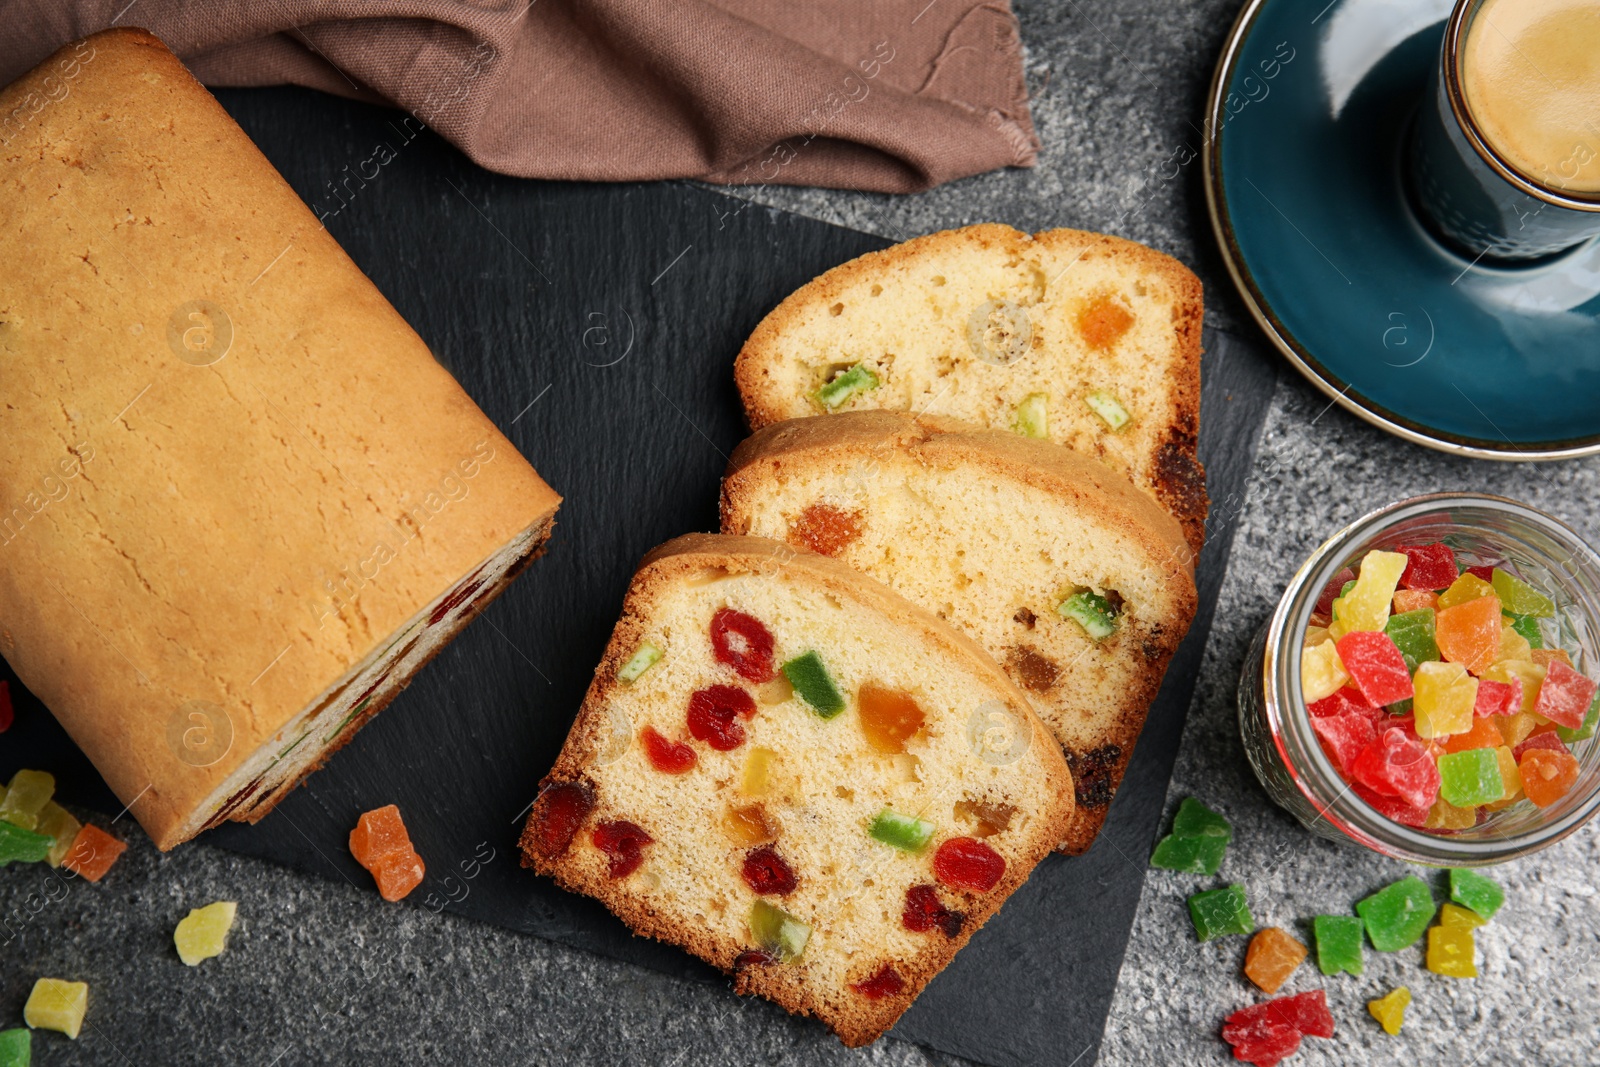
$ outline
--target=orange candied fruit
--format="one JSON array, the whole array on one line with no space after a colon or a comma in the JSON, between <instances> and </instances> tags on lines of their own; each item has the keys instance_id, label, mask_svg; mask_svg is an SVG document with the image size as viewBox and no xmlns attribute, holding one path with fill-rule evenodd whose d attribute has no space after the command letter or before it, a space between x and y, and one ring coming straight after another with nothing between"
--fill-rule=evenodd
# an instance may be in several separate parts
<instances>
[{"instance_id":1,"label":"orange candied fruit","mask_svg":"<svg viewBox=\"0 0 1600 1067\"><path fill-rule=\"evenodd\" d=\"M1393 614L1400 614L1424 608L1438 610L1439 597L1436 592L1424 590L1398 589L1393 596Z\"/></svg>"},{"instance_id":2,"label":"orange candied fruit","mask_svg":"<svg viewBox=\"0 0 1600 1067\"><path fill-rule=\"evenodd\" d=\"M92 825L84 824L77 833L62 863L63 867L91 882L99 882L128 847L125 843Z\"/></svg>"},{"instance_id":3,"label":"orange candied fruit","mask_svg":"<svg viewBox=\"0 0 1600 1067\"><path fill-rule=\"evenodd\" d=\"M423 881L426 866L415 851L397 806L392 804L362 814L349 836L349 846L352 856L373 874L381 895L387 900L398 901Z\"/></svg>"},{"instance_id":4,"label":"orange candied fruit","mask_svg":"<svg viewBox=\"0 0 1600 1067\"><path fill-rule=\"evenodd\" d=\"M1250 941L1244 966L1244 974L1264 992L1270 995L1276 992L1305 959L1308 953L1307 946L1279 928L1269 927L1258 931Z\"/></svg>"},{"instance_id":5,"label":"orange candied fruit","mask_svg":"<svg viewBox=\"0 0 1600 1067\"><path fill-rule=\"evenodd\" d=\"M833 505L818 501L806 507L790 528L789 540L822 555L833 556L859 538L863 531L862 516L859 511L847 511Z\"/></svg>"},{"instance_id":6,"label":"orange candied fruit","mask_svg":"<svg viewBox=\"0 0 1600 1067\"><path fill-rule=\"evenodd\" d=\"M1092 349L1105 350L1115 345L1132 326L1135 321L1134 315L1109 293L1103 293L1090 300L1077 313L1076 325L1086 344Z\"/></svg>"},{"instance_id":7,"label":"orange candied fruit","mask_svg":"<svg viewBox=\"0 0 1600 1067\"><path fill-rule=\"evenodd\" d=\"M1578 760L1568 752L1545 749L1531 749L1524 752L1519 764L1523 790L1528 799L1541 808L1552 805L1568 792L1576 782L1579 770Z\"/></svg>"},{"instance_id":8,"label":"orange candied fruit","mask_svg":"<svg viewBox=\"0 0 1600 1067\"><path fill-rule=\"evenodd\" d=\"M1488 594L1437 611L1435 627L1435 641L1446 660L1461 664L1475 675L1480 675L1494 664L1499 654L1501 639L1501 611L1499 598Z\"/></svg>"},{"instance_id":9,"label":"orange candied fruit","mask_svg":"<svg viewBox=\"0 0 1600 1067\"><path fill-rule=\"evenodd\" d=\"M857 694L858 712L862 729L870 746L881 754L903 754L908 740L923 729L926 719L925 712L909 693L870 682L861 685Z\"/></svg>"},{"instance_id":10,"label":"orange candied fruit","mask_svg":"<svg viewBox=\"0 0 1600 1067\"><path fill-rule=\"evenodd\" d=\"M1501 733L1490 717L1474 718L1472 729L1466 732L1449 736L1444 739L1444 751L1451 754L1481 748L1497 749L1506 743Z\"/></svg>"}]
</instances>

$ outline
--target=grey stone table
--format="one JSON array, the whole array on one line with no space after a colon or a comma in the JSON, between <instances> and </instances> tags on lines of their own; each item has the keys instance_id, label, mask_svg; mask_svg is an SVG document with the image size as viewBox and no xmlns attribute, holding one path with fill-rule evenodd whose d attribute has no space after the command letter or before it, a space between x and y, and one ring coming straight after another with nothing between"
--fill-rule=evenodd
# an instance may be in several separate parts
<instances>
[{"instance_id":1,"label":"grey stone table","mask_svg":"<svg viewBox=\"0 0 1600 1067\"><path fill-rule=\"evenodd\" d=\"M199 844L161 856L124 820L133 847L105 885L52 894L47 870L13 867L0 876L0 916L26 916L0 948L0 1013L14 1019L35 974L71 974L91 982L94 1009L80 1041L39 1040L38 1064L552 1063L953 1065L959 1061L891 1040L857 1053L769 1005L423 909L375 907L370 888L314 880ZM1133 237L1194 264L1207 284L1210 325L1251 333L1209 239L1197 162L1168 182L1156 176L1177 150L1198 150L1201 103L1216 54L1239 0L1018 0L1036 120L1045 146L1037 169L990 174L907 199L787 188L743 191L765 203L895 238L987 219L1033 229L1067 225ZM1403 865L1312 838L1267 799L1241 759L1231 695L1245 646L1298 561L1330 530L1371 508L1414 492L1479 488L1523 498L1600 538L1600 461L1516 468L1450 459L1382 436L1285 371L1263 432L1247 499L1219 504L1241 509L1241 523L1168 801L1195 794L1227 813L1237 830L1224 873L1247 884L1258 920L1301 932L1312 914L1341 909L1402 872ZM1600 836L1590 828L1537 858L1498 869L1512 902L1480 936L1480 979L1468 982L1428 974L1417 949L1369 958L1366 975L1325 980L1303 967L1289 988L1328 987L1341 1032L1336 1042L1307 1041L1295 1064L1595 1063L1600 1005L1600 906L1591 877L1600 859ZM1195 879L1153 871L1147 881L1102 1048L1103 1065L1231 1063L1215 1033L1222 1015L1253 998L1238 973L1242 941L1195 944L1182 905ZM229 953L197 970L173 966L170 930L189 907L221 896L239 900L242 920ZM1403 1036L1387 1039L1365 1015L1363 1001L1404 982L1416 995Z\"/></svg>"}]
</instances>

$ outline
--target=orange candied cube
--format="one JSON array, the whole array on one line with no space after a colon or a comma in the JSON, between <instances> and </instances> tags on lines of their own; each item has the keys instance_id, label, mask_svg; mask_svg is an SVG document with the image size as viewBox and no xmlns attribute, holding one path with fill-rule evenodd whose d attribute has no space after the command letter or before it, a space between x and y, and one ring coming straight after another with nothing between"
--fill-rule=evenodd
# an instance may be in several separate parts
<instances>
[{"instance_id":1,"label":"orange candied cube","mask_svg":"<svg viewBox=\"0 0 1600 1067\"><path fill-rule=\"evenodd\" d=\"M1578 760L1568 752L1546 749L1531 749L1524 752L1519 764L1523 790L1530 801L1542 808L1552 805L1568 792L1576 782L1579 770Z\"/></svg>"},{"instance_id":2,"label":"orange candied cube","mask_svg":"<svg viewBox=\"0 0 1600 1067\"><path fill-rule=\"evenodd\" d=\"M422 859L415 851L397 806L392 804L362 814L349 836L349 845L352 856L372 873L384 899L394 901L403 898L423 880L425 869Z\"/></svg>"},{"instance_id":3,"label":"orange candied cube","mask_svg":"<svg viewBox=\"0 0 1600 1067\"><path fill-rule=\"evenodd\" d=\"M1259 930L1250 941L1243 973L1269 996L1277 991L1306 957L1308 952L1307 946L1279 928L1270 927Z\"/></svg>"},{"instance_id":4,"label":"orange candied cube","mask_svg":"<svg viewBox=\"0 0 1600 1067\"><path fill-rule=\"evenodd\" d=\"M1478 597L1437 611L1435 626L1435 641L1446 660L1462 664L1475 675L1480 675L1497 661L1501 643L1501 615L1499 598L1491 595Z\"/></svg>"},{"instance_id":5,"label":"orange candied cube","mask_svg":"<svg viewBox=\"0 0 1600 1067\"><path fill-rule=\"evenodd\" d=\"M1491 718L1474 718L1472 727L1468 732L1448 736L1444 742L1444 752L1449 753L1456 753L1479 748L1498 748L1505 744L1505 740Z\"/></svg>"},{"instance_id":6,"label":"orange candied cube","mask_svg":"<svg viewBox=\"0 0 1600 1067\"><path fill-rule=\"evenodd\" d=\"M1570 656L1564 649L1533 649L1530 654L1531 661L1547 668L1552 660L1559 660L1569 667L1573 666Z\"/></svg>"},{"instance_id":7,"label":"orange candied cube","mask_svg":"<svg viewBox=\"0 0 1600 1067\"><path fill-rule=\"evenodd\" d=\"M62 866L91 882L99 882L128 847L125 843L92 825L84 824L75 836L66 856L62 862Z\"/></svg>"},{"instance_id":8,"label":"orange candied cube","mask_svg":"<svg viewBox=\"0 0 1600 1067\"><path fill-rule=\"evenodd\" d=\"M1402 614L1407 612L1424 608L1437 610L1439 602L1439 597L1437 593L1429 590L1420 590L1400 589L1395 592L1393 599L1393 614Z\"/></svg>"},{"instance_id":9,"label":"orange candied cube","mask_svg":"<svg viewBox=\"0 0 1600 1067\"><path fill-rule=\"evenodd\" d=\"M388 901L397 901L405 897L423 881L425 874L425 866L420 856L412 849L404 853L385 858L372 872L381 896Z\"/></svg>"},{"instance_id":10,"label":"orange candied cube","mask_svg":"<svg viewBox=\"0 0 1600 1067\"><path fill-rule=\"evenodd\" d=\"M1507 716L1497 716L1491 717L1501 735L1505 744L1513 748L1520 745L1538 726L1531 712L1523 711Z\"/></svg>"}]
</instances>

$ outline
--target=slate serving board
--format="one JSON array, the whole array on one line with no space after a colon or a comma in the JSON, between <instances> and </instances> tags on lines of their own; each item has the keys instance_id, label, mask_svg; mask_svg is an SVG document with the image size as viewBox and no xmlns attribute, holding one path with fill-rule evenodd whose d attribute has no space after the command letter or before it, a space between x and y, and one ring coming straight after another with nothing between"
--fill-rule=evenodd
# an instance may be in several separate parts
<instances>
[{"instance_id":1,"label":"slate serving board","mask_svg":"<svg viewBox=\"0 0 1600 1067\"><path fill-rule=\"evenodd\" d=\"M728 455L745 433L730 363L744 337L776 302L819 272L889 242L683 184L593 185L521 181L490 174L392 112L295 89L222 91L222 102L490 417L566 498L549 551L324 770L255 828L231 824L205 836L209 843L371 889L344 843L359 812L387 802L400 804L429 874L410 900L693 979L723 979L678 949L635 938L600 906L520 869L513 846L537 781L553 762L607 639L635 563L649 548L681 532L715 529L718 482ZM1228 334L1207 334L1201 448L1215 509L1199 574L1201 612L1172 665L1102 836L1087 856L1049 858L900 1021L895 1036L988 1064L1093 1063L1134 914L1261 423L1274 386L1276 361ZM45 710L11 678L18 720L0 748L0 775L28 765L53 770L64 799L115 815L123 808ZM1006 220L1041 228L1050 220Z\"/></svg>"}]
</instances>

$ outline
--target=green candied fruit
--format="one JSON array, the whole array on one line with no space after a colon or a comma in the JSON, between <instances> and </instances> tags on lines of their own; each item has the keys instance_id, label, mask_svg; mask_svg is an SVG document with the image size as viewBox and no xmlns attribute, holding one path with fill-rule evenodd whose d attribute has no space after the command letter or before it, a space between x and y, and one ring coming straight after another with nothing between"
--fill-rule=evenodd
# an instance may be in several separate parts
<instances>
[{"instance_id":1,"label":"green candied fruit","mask_svg":"<svg viewBox=\"0 0 1600 1067\"><path fill-rule=\"evenodd\" d=\"M1531 649L1540 649L1544 648L1543 636L1537 618L1531 615L1510 614L1510 618L1513 629L1528 641Z\"/></svg>"},{"instance_id":2,"label":"green candied fruit","mask_svg":"<svg viewBox=\"0 0 1600 1067\"><path fill-rule=\"evenodd\" d=\"M31 1031L24 1027L0 1031L0 1067L29 1067L31 1060Z\"/></svg>"},{"instance_id":3,"label":"green candied fruit","mask_svg":"<svg viewBox=\"0 0 1600 1067\"><path fill-rule=\"evenodd\" d=\"M811 926L793 915L761 899L757 899L752 905L748 921L752 935L762 949L776 956L781 962L788 963L795 961L803 953L811 934Z\"/></svg>"},{"instance_id":4,"label":"green candied fruit","mask_svg":"<svg viewBox=\"0 0 1600 1067\"><path fill-rule=\"evenodd\" d=\"M51 799L55 789L54 777L46 772L24 769L16 772L8 786L4 798L0 800L0 819L26 830L34 830L37 825L39 814Z\"/></svg>"},{"instance_id":5,"label":"green candied fruit","mask_svg":"<svg viewBox=\"0 0 1600 1067\"><path fill-rule=\"evenodd\" d=\"M1600 693L1597 693L1579 727L1572 728L1557 726L1555 731L1562 741L1569 746L1577 742L1594 736L1597 726L1600 721Z\"/></svg>"},{"instance_id":6,"label":"green candied fruit","mask_svg":"<svg viewBox=\"0 0 1600 1067\"><path fill-rule=\"evenodd\" d=\"M905 851L916 853L926 848L935 830L933 823L911 816L901 815L886 807L873 818L868 830L869 835L880 842Z\"/></svg>"},{"instance_id":7,"label":"green candied fruit","mask_svg":"<svg viewBox=\"0 0 1600 1067\"><path fill-rule=\"evenodd\" d=\"M863 363L857 363L836 377L822 385L814 394L819 403L830 411L836 411L852 397L858 393L869 391L878 387L880 383L878 375Z\"/></svg>"},{"instance_id":8,"label":"green candied fruit","mask_svg":"<svg viewBox=\"0 0 1600 1067\"><path fill-rule=\"evenodd\" d=\"M1388 714L1399 716L1413 714L1414 698L1406 698L1398 702L1385 706L1385 709Z\"/></svg>"},{"instance_id":9,"label":"green candied fruit","mask_svg":"<svg viewBox=\"0 0 1600 1067\"><path fill-rule=\"evenodd\" d=\"M53 837L22 828L12 823L0 821L0 868L14 861L23 862L40 862L46 860L55 841Z\"/></svg>"},{"instance_id":10,"label":"green candied fruit","mask_svg":"<svg viewBox=\"0 0 1600 1067\"><path fill-rule=\"evenodd\" d=\"M1449 873L1451 900L1467 908L1486 921L1492 918L1504 903L1505 893L1501 886L1493 880L1474 871L1463 869L1451 869Z\"/></svg>"},{"instance_id":11,"label":"green candied fruit","mask_svg":"<svg viewBox=\"0 0 1600 1067\"><path fill-rule=\"evenodd\" d=\"M1356 904L1355 909L1361 917L1373 946L1380 951L1397 951L1416 943L1422 936L1437 910L1427 885L1415 876L1408 876L1386 887Z\"/></svg>"},{"instance_id":12,"label":"green candied fruit","mask_svg":"<svg viewBox=\"0 0 1600 1067\"><path fill-rule=\"evenodd\" d=\"M845 708L845 701L826 669L818 653L813 649L783 664L780 670L803 700L822 718L831 719Z\"/></svg>"},{"instance_id":13,"label":"green candied fruit","mask_svg":"<svg viewBox=\"0 0 1600 1067\"><path fill-rule=\"evenodd\" d=\"M1436 614L1432 608L1422 608L1390 616L1385 625L1384 630L1400 652L1410 673L1415 674L1419 663L1440 661L1441 655L1435 639Z\"/></svg>"},{"instance_id":14,"label":"green candied fruit","mask_svg":"<svg viewBox=\"0 0 1600 1067\"><path fill-rule=\"evenodd\" d=\"M1080 624L1092 640L1101 641L1115 633L1118 628L1118 614L1112 607L1108 599L1090 590L1082 590L1068 597L1057 606L1057 614Z\"/></svg>"},{"instance_id":15,"label":"green candied fruit","mask_svg":"<svg viewBox=\"0 0 1600 1067\"><path fill-rule=\"evenodd\" d=\"M1113 394L1103 390L1095 390L1083 398L1087 406L1106 423L1110 430L1114 432L1121 430L1131 419L1131 414Z\"/></svg>"},{"instance_id":16,"label":"green candied fruit","mask_svg":"<svg viewBox=\"0 0 1600 1067\"><path fill-rule=\"evenodd\" d=\"M634 682L661 659L663 654L662 650L648 642L641 642L627 662L618 670L617 677L622 683L629 684Z\"/></svg>"},{"instance_id":17,"label":"green candied fruit","mask_svg":"<svg viewBox=\"0 0 1600 1067\"><path fill-rule=\"evenodd\" d=\"M1161 839L1151 857L1150 866L1157 868L1195 874L1214 875L1218 873L1229 842L1225 838L1210 836L1197 836L1183 837L1175 833Z\"/></svg>"},{"instance_id":18,"label":"green candied fruit","mask_svg":"<svg viewBox=\"0 0 1600 1067\"><path fill-rule=\"evenodd\" d=\"M1198 937L1202 942L1230 934L1250 934L1255 928L1254 920L1248 908L1244 888L1236 883L1225 887L1193 894L1188 899L1188 909Z\"/></svg>"},{"instance_id":19,"label":"green candied fruit","mask_svg":"<svg viewBox=\"0 0 1600 1067\"><path fill-rule=\"evenodd\" d=\"M1478 748L1439 756L1436 765L1441 779L1440 794L1450 805L1461 808L1472 808L1499 800L1504 794L1504 785L1500 771L1496 750L1491 748Z\"/></svg>"},{"instance_id":20,"label":"green candied fruit","mask_svg":"<svg viewBox=\"0 0 1600 1067\"><path fill-rule=\"evenodd\" d=\"M1013 427L1017 433L1027 437L1044 439L1048 437L1048 395L1041 392L1029 393L1016 407Z\"/></svg>"},{"instance_id":21,"label":"green candied fruit","mask_svg":"<svg viewBox=\"0 0 1600 1067\"><path fill-rule=\"evenodd\" d=\"M1491 582L1503 609L1511 614L1551 619L1555 614L1555 605L1551 599L1514 575L1497 567L1492 570Z\"/></svg>"},{"instance_id":22,"label":"green candied fruit","mask_svg":"<svg viewBox=\"0 0 1600 1067\"><path fill-rule=\"evenodd\" d=\"M1192 797L1185 797L1173 819L1172 835L1183 837L1211 837L1223 839L1224 844L1232 840L1232 828L1227 819Z\"/></svg>"},{"instance_id":23,"label":"green candied fruit","mask_svg":"<svg viewBox=\"0 0 1600 1067\"><path fill-rule=\"evenodd\" d=\"M1313 929L1316 945L1318 966L1322 973L1329 976L1340 973L1363 974L1363 920L1354 916L1318 915L1313 920Z\"/></svg>"}]
</instances>

